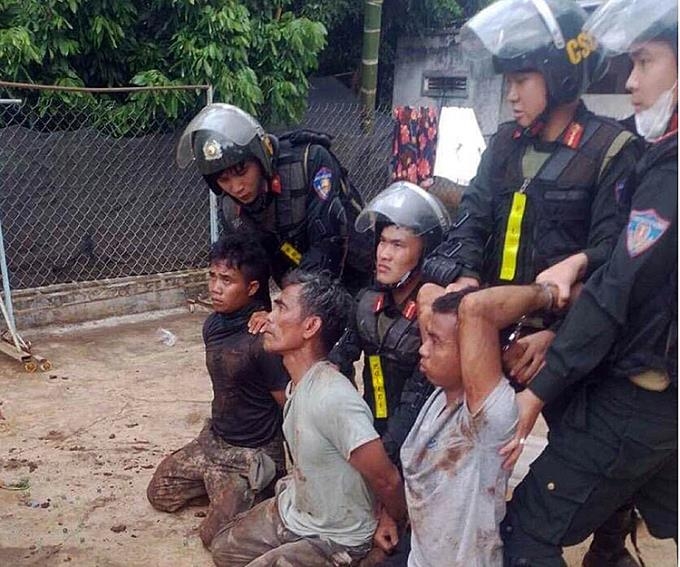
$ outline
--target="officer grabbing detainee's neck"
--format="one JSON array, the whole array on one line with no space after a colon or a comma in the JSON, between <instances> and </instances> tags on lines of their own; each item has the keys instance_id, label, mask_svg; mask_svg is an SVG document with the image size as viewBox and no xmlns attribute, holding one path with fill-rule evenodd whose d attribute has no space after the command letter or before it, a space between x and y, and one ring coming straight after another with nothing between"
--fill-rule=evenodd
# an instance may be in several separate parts
<instances>
[{"instance_id":1,"label":"officer grabbing detainee's neck","mask_svg":"<svg viewBox=\"0 0 680 567\"><path fill-rule=\"evenodd\" d=\"M502 565L502 552L499 525L504 513L508 474L502 467L502 458L498 451L513 435L518 418L514 391L503 375L498 331L524 314L552 307L553 287L533 285L494 287L479 291L469 290L441 295L433 303L421 348L421 369L437 388L426 402L402 447L401 454L409 515L412 531L409 567L466 567Z\"/></svg>"},{"instance_id":2,"label":"officer grabbing detainee's neck","mask_svg":"<svg viewBox=\"0 0 680 567\"><path fill-rule=\"evenodd\" d=\"M281 354L292 381L284 411L284 434L291 452L292 473L277 484L277 495L236 520L215 537L212 548L213 558L218 566L236 567L249 564L274 565L286 562L297 565L348 564L357 561L368 552L376 525L374 506L376 500L391 514L400 519L405 515L405 504L400 475L388 458L373 426L371 412L352 384L327 361L327 355L344 330L352 313L352 298L324 272L312 274L296 271L285 277L282 294L276 299L265 332L265 349Z\"/></svg>"}]
</instances>

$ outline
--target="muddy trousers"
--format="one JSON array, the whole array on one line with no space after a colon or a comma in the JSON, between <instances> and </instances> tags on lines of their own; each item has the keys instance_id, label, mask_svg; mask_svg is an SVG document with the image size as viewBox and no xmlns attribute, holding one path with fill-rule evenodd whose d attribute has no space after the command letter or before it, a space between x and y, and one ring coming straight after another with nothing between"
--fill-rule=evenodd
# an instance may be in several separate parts
<instances>
[{"instance_id":1,"label":"muddy trousers","mask_svg":"<svg viewBox=\"0 0 680 567\"><path fill-rule=\"evenodd\" d=\"M209 501L208 513L200 528L199 533L204 545L209 546L216 532L232 518L272 494L274 481L283 473L283 456L280 438L264 447L256 449L232 446L214 434L208 425L201 432L198 438L165 458L158 466L147 488L147 497L152 506L160 511L174 512L187 505L205 503L206 496ZM276 457L277 473L273 480L266 482L272 489L252 485L252 470L262 457L262 453Z\"/></svg>"},{"instance_id":2,"label":"muddy trousers","mask_svg":"<svg viewBox=\"0 0 680 567\"><path fill-rule=\"evenodd\" d=\"M677 446L677 390L672 386L664 392L651 392L638 388L626 379L613 377L585 388L576 393L559 421L551 427L546 449L532 464L529 473L515 490L500 530L504 543L505 565L511 567L565 567L561 547L576 544L584 540L623 505L632 501L643 517L651 534L659 538L677 538L677 499L678 495Z\"/></svg>"},{"instance_id":3,"label":"muddy trousers","mask_svg":"<svg viewBox=\"0 0 680 567\"><path fill-rule=\"evenodd\" d=\"M345 547L330 541L315 537L305 537L298 535L287 529L280 518L275 498L270 498L237 517L220 531L215 537L212 544L213 561L217 567L336 567L357 565L359 561L370 549L370 543L360 547Z\"/></svg>"}]
</instances>

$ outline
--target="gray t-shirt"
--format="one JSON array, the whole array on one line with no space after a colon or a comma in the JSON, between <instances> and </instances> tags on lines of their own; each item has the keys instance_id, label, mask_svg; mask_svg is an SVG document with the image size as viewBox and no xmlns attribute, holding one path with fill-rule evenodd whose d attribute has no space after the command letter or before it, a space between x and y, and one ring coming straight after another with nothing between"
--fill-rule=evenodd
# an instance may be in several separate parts
<instances>
[{"instance_id":1,"label":"gray t-shirt","mask_svg":"<svg viewBox=\"0 0 680 567\"><path fill-rule=\"evenodd\" d=\"M440 387L431 395L419 414L401 450L407 502L412 531L411 550L408 561L409 567L481 567L502 566L502 545L499 534L499 525L505 514L505 501L508 473L501 468L503 459L497 452L512 436L516 428L518 415L514 392L506 380L502 379L473 416L464 402L452 407L446 407L446 394Z\"/></svg>"},{"instance_id":2,"label":"gray t-shirt","mask_svg":"<svg viewBox=\"0 0 680 567\"><path fill-rule=\"evenodd\" d=\"M352 384L329 363L324 361L315 364L295 387L289 386L291 392L284 408L283 430L294 462L292 473L281 481L282 486L278 487L278 509L284 525L296 534L304 536L318 536L348 547L360 546L370 542L376 527L373 496L360 473L347 462L353 450L379 437L373 426L373 418L370 410Z\"/></svg>"}]
</instances>

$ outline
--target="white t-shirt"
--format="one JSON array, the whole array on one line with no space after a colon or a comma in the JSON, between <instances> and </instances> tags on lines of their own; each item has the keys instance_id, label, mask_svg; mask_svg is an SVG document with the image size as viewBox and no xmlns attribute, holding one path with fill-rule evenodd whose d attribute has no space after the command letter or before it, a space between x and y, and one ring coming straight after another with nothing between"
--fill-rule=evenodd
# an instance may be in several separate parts
<instances>
[{"instance_id":1,"label":"white t-shirt","mask_svg":"<svg viewBox=\"0 0 680 567\"><path fill-rule=\"evenodd\" d=\"M518 413L513 390L505 379L502 379L473 416L464 402L453 407L446 407L446 394L440 387L430 396L418 416L401 450L407 502L412 531L411 550L408 561L409 567L481 567L502 566L502 545L499 533L499 525L505 514L505 501L508 473L501 468L503 459L497 452L513 435L517 425Z\"/></svg>"},{"instance_id":2,"label":"white t-shirt","mask_svg":"<svg viewBox=\"0 0 680 567\"><path fill-rule=\"evenodd\" d=\"M347 462L353 450L379 437L373 426L373 418L370 410L350 381L327 362L315 363L294 388L285 405L283 429L294 462L292 473L281 481L283 488L279 487L278 506L281 518L285 526L296 534L304 536L318 536L348 547L361 546L371 541L376 525L373 496L360 473Z\"/></svg>"}]
</instances>

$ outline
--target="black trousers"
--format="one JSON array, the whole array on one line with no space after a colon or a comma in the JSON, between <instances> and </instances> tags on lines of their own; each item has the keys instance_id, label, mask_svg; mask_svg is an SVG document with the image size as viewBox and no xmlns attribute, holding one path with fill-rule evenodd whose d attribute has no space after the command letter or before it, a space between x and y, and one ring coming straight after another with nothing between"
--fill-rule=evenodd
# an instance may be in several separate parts
<instances>
[{"instance_id":1,"label":"black trousers","mask_svg":"<svg viewBox=\"0 0 680 567\"><path fill-rule=\"evenodd\" d=\"M649 392L634 385L624 377L606 377L599 381L587 383L574 391L561 416L551 424L547 447L531 466L529 473L516 489L501 528L507 566L522 558L534 567L564 566L561 548L584 540L619 508L630 501L639 509L651 534L659 538L677 538L677 390L671 385L665 392Z\"/></svg>"}]
</instances>

